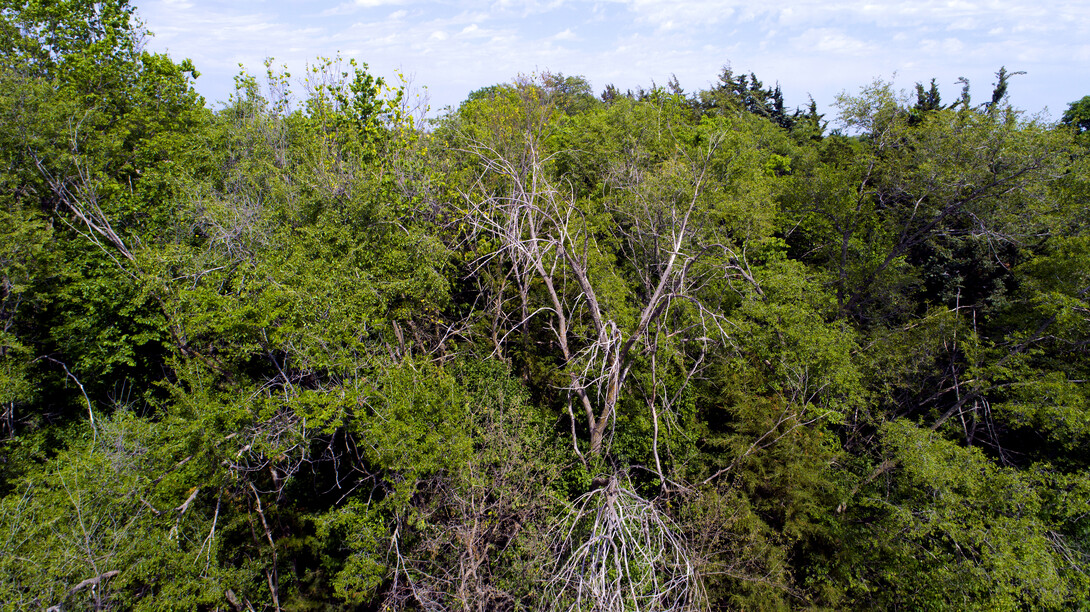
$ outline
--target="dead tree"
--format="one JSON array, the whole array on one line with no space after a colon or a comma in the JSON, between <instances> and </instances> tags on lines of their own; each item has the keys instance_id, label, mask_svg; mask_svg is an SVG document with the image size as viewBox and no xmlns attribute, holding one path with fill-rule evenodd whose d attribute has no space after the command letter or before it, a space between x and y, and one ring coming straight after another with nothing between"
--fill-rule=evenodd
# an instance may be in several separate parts
<instances>
[{"instance_id":1,"label":"dead tree","mask_svg":"<svg viewBox=\"0 0 1090 612\"><path fill-rule=\"evenodd\" d=\"M710 252L727 248L722 245L698 244L693 240L701 222L702 202L712 188L708 168L722 141L714 138L695 153L680 152L665 171L673 174L672 190L664 193L641 184L641 176L628 176L623 188L639 204L625 213L636 236L621 236L622 241L634 239L654 244L647 261L629 262L649 274L644 287L627 299L638 311L634 324L626 323L616 308L601 303L599 291L602 256L589 220L572 187L550 172L551 155L545 152L543 143L550 107L531 83L516 87L523 109L523 122L512 141L506 128L493 138L469 138L463 150L479 170L475 184L462 192L473 234L486 237L497 246L477 260L475 269L481 270L500 259L507 271L502 284L518 292L517 313L499 291L492 298L492 319L512 322L502 337L524 330L535 320L544 319L561 359L574 450L582 457L584 448L594 460L608 453L608 440L635 356L654 353L662 331L659 325L675 300L687 300L706 313L693 294L693 265ZM689 335L704 341L721 331L700 330ZM585 418L588 439L580 440L577 423ZM545 298L537 303L530 293L539 287ZM736 259L729 266L750 277ZM501 334L493 332L493 342L499 351Z\"/></svg>"}]
</instances>

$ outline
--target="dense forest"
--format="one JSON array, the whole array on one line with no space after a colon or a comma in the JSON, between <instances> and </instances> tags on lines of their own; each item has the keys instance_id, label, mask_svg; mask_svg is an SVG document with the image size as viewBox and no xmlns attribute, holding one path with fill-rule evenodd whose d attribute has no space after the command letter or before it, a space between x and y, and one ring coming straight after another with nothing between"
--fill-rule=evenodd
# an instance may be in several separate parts
<instances>
[{"instance_id":1,"label":"dense forest","mask_svg":"<svg viewBox=\"0 0 1090 612\"><path fill-rule=\"evenodd\" d=\"M685 93L678 84L596 94L585 79L546 72L479 89L434 119L414 107L412 93L353 62L319 58L299 77L268 63L266 75L240 75L230 101L210 109L193 88L198 67L144 50L145 33L126 0L3 0L0 13L0 603L3 610L595 610L1090 610L1090 96L1072 104L1058 123L1010 106L1018 75L1000 68L988 91L941 92L934 81L906 92L880 80L836 99L836 117L785 107L780 88L726 68L706 90Z\"/></svg>"}]
</instances>

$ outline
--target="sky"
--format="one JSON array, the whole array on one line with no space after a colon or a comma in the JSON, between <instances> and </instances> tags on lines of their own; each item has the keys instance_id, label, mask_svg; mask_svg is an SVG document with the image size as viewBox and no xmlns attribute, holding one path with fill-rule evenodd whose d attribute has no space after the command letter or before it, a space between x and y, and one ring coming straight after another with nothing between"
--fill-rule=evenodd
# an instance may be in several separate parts
<instances>
[{"instance_id":1,"label":"sky","mask_svg":"<svg viewBox=\"0 0 1090 612\"><path fill-rule=\"evenodd\" d=\"M810 95L827 111L838 93L853 94L876 79L892 82L897 89L913 90L915 82L936 79L945 101L954 102L960 93L959 76L970 79L975 101L989 99L998 68L1027 72L1011 80L1010 95L1013 106L1057 121L1069 103L1090 94L1090 7L1085 0L776 0L597 0L227 0L133 0L139 17L154 35L147 43L148 50L168 53L176 62L189 57L201 73L194 86L214 109L229 98L240 63L253 75L264 75L264 60L270 57L299 80L308 62L338 54L368 64L370 72L394 81L399 73L410 79L410 90L431 106L433 116L447 106L456 107L472 90L542 71L584 76L598 94L609 83L623 89L666 84L673 75L688 92L712 87L724 65L739 73L753 72L768 86L780 83L788 106L806 106Z\"/></svg>"}]
</instances>

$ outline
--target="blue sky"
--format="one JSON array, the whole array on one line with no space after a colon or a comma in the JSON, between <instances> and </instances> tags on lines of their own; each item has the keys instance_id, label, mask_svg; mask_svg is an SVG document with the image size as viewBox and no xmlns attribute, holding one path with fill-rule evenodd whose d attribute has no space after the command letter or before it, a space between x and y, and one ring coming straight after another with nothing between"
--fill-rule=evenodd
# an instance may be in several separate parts
<instances>
[{"instance_id":1,"label":"blue sky","mask_svg":"<svg viewBox=\"0 0 1090 612\"><path fill-rule=\"evenodd\" d=\"M450 2L429 0L134 0L139 16L155 35L147 44L150 50L169 53L175 60L191 58L202 74L195 86L213 105L228 98L240 63L254 74L263 74L263 58L271 57L299 76L308 60L337 53L369 64L371 72L391 79L399 70L426 91L433 111L459 103L473 89L511 80L519 74L547 71L587 77L597 93L611 82L622 89L666 83L673 74L688 92L709 87L727 63L737 72L754 72L768 85L780 82L789 106L805 105L809 93L826 109L840 91L853 93L876 78L893 81L898 88L911 89L915 82L936 78L946 101L954 101L959 93L958 76L970 78L977 101L988 97L999 66L1028 73L1011 81L1011 103L1034 114L1047 108L1055 121L1070 103L1090 93L1090 8L1086 0L947 0L777 0L691 0L684 2L661 0L511 0Z\"/></svg>"}]
</instances>

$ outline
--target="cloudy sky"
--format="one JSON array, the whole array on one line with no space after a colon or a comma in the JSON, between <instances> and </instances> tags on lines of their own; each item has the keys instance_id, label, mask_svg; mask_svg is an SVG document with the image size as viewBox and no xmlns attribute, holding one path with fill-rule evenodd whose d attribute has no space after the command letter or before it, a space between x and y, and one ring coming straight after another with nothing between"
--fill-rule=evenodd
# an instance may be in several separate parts
<instances>
[{"instance_id":1,"label":"cloudy sky","mask_svg":"<svg viewBox=\"0 0 1090 612\"><path fill-rule=\"evenodd\" d=\"M262 75L264 58L271 57L298 76L309 59L336 54L368 63L374 74L390 77L400 70L426 89L433 109L457 104L473 89L510 80L518 74L545 70L587 77L597 92L612 82L622 89L666 83L673 74L687 91L708 87L727 63L737 72L754 72L768 84L781 83L788 105L803 105L811 93L824 109L842 91L854 92L875 78L893 80L898 87L912 89L914 82L937 78L945 100L953 101L959 93L958 76L969 77L977 100L988 97L999 66L1028 73L1011 81L1012 104L1036 114L1046 108L1056 120L1070 102L1090 93L1090 11L1085 0L776 0L599 0L134 0L139 16L154 34L147 47L170 54L175 60L191 58L201 73L196 86L213 106L229 97L239 64Z\"/></svg>"}]
</instances>

